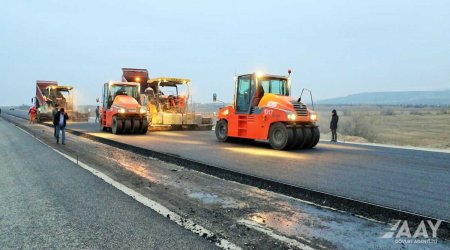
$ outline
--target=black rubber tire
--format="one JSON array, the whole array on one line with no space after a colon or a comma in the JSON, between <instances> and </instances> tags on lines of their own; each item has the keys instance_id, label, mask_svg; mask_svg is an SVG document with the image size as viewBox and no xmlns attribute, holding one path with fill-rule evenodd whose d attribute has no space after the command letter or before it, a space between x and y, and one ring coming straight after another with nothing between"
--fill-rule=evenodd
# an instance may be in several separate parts
<instances>
[{"instance_id":1,"label":"black rubber tire","mask_svg":"<svg viewBox=\"0 0 450 250\"><path fill-rule=\"evenodd\" d=\"M293 129L291 128L285 127L287 126L283 123L279 122L272 124L269 131L269 141L272 148L278 150L282 150L289 149L289 147L293 144L295 139Z\"/></svg>"},{"instance_id":2,"label":"black rubber tire","mask_svg":"<svg viewBox=\"0 0 450 250\"><path fill-rule=\"evenodd\" d=\"M140 134L146 134L148 130L149 124L148 120L144 118L142 121L140 129Z\"/></svg>"},{"instance_id":3,"label":"black rubber tire","mask_svg":"<svg viewBox=\"0 0 450 250\"><path fill-rule=\"evenodd\" d=\"M123 134L130 134L131 132L132 127L132 123L131 119L125 119L124 121Z\"/></svg>"},{"instance_id":4,"label":"black rubber tire","mask_svg":"<svg viewBox=\"0 0 450 250\"><path fill-rule=\"evenodd\" d=\"M216 137L218 141L223 142L225 142L230 141L230 137L228 135L228 124L227 120L222 120L224 119L220 120L216 123L215 132Z\"/></svg>"},{"instance_id":5,"label":"black rubber tire","mask_svg":"<svg viewBox=\"0 0 450 250\"><path fill-rule=\"evenodd\" d=\"M295 128L295 138L294 149L299 149L303 148L303 147L305 143L303 129L302 127L299 127Z\"/></svg>"},{"instance_id":6,"label":"black rubber tire","mask_svg":"<svg viewBox=\"0 0 450 250\"><path fill-rule=\"evenodd\" d=\"M140 134L141 128L141 121L138 119L133 119L132 122L132 126L131 133L134 134Z\"/></svg>"},{"instance_id":7,"label":"black rubber tire","mask_svg":"<svg viewBox=\"0 0 450 250\"><path fill-rule=\"evenodd\" d=\"M313 135L312 144L311 143L310 148L314 148L318 143L320 139L320 131L318 127L313 127L312 129L311 127L312 135Z\"/></svg>"},{"instance_id":8,"label":"black rubber tire","mask_svg":"<svg viewBox=\"0 0 450 250\"><path fill-rule=\"evenodd\" d=\"M112 121L112 125L111 132L114 134L121 134L123 130L123 124L122 120L117 118L117 116L114 116Z\"/></svg>"},{"instance_id":9,"label":"black rubber tire","mask_svg":"<svg viewBox=\"0 0 450 250\"><path fill-rule=\"evenodd\" d=\"M311 128L307 127L306 127L302 128L302 129L304 137L304 142L302 148L310 148L313 142L313 137L312 133Z\"/></svg>"}]
</instances>

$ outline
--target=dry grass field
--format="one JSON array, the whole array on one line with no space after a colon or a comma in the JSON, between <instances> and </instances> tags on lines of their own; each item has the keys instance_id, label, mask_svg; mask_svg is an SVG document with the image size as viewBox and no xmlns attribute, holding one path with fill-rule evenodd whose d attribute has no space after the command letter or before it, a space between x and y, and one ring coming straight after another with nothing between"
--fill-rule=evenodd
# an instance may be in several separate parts
<instances>
[{"instance_id":1,"label":"dry grass field","mask_svg":"<svg viewBox=\"0 0 450 250\"><path fill-rule=\"evenodd\" d=\"M338 132L339 136L338 139L346 141L369 142L394 145L424 147L446 149L450 149L450 107L417 107L395 106L319 106L315 108L319 115L319 123L321 127L322 138L327 139L331 138L329 127L329 123L331 116L331 110L336 109L340 118Z\"/></svg>"}]
</instances>

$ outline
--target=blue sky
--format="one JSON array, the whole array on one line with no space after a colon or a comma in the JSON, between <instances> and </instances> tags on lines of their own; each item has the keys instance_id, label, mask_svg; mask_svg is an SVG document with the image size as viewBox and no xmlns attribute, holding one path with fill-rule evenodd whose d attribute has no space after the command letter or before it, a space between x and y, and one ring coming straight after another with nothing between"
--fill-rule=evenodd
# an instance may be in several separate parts
<instances>
[{"instance_id":1,"label":"blue sky","mask_svg":"<svg viewBox=\"0 0 450 250\"><path fill-rule=\"evenodd\" d=\"M311 89L316 100L370 91L427 90L450 89L450 1L379 0L375 1L348 0L336 1L305 0L289 1L120 1L37 1L3 0L0 9L0 66L2 77L0 105L30 104L30 99L34 94L36 79L57 80L60 84L73 85L77 88L78 101L83 104L95 103L95 98L100 95L103 82L120 79L122 67L149 68L151 77L170 76L192 78L194 101L211 102L213 92L217 92L220 99L227 101L232 99L234 73L243 74L259 70L273 74L286 74L288 67L293 70L292 80L295 96L304 87Z\"/></svg>"}]
</instances>

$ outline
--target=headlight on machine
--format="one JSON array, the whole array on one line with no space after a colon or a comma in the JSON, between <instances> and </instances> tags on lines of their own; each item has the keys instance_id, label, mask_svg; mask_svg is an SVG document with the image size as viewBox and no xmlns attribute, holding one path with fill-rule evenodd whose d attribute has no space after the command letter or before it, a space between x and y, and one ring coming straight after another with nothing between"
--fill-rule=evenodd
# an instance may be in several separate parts
<instances>
[{"instance_id":1,"label":"headlight on machine","mask_svg":"<svg viewBox=\"0 0 450 250\"><path fill-rule=\"evenodd\" d=\"M310 114L310 118L312 121L316 121L317 119L317 114L316 113L312 113Z\"/></svg>"},{"instance_id":2,"label":"headlight on machine","mask_svg":"<svg viewBox=\"0 0 450 250\"><path fill-rule=\"evenodd\" d=\"M119 108L118 113L123 114L127 111L126 110L125 108Z\"/></svg>"},{"instance_id":3,"label":"headlight on machine","mask_svg":"<svg viewBox=\"0 0 450 250\"><path fill-rule=\"evenodd\" d=\"M295 121L297 117L297 115L293 113L287 113L287 116L288 120L293 121Z\"/></svg>"},{"instance_id":4,"label":"headlight on machine","mask_svg":"<svg viewBox=\"0 0 450 250\"><path fill-rule=\"evenodd\" d=\"M141 114L143 114L147 113L147 109L145 107L141 107L139 110L140 115Z\"/></svg>"}]
</instances>

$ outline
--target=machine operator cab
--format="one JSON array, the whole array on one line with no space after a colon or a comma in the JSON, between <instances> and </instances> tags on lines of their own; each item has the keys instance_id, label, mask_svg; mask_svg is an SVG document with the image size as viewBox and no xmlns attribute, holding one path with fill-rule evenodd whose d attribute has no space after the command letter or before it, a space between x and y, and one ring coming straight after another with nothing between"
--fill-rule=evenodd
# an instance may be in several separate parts
<instances>
[{"instance_id":1,"label":"machine operator cab","mask_svg":"<svg viewBox=\"0 0 450 250\"><path fill-rule=\"evenodd\" d=\"M188 98L189 100L190 90L190 79L177 78L161 77L148 80L148 89L145 91L147 95L148 101L154 103L159 113L160 112L181 113L186 113L187 103Z\"/></svg>"},{"instance_id":2,"label":"machine operator cab","mask_svg":"<svg viewBox=\"0 0 450 250\"><path fill-rule=\"evenodd\" d=\"M124 95L132 97L136 100L139 101L140 95L139 96L140 90L140 86L138 83L132 82L108 82L104 84L103 93L103 108L106 109L110 109L114 102L117 96Z\"/></svg>"},{"instance_id":3,"label":"machine operator cab","mask_svg":"<svg viewBox=\"0 0 450 250\"><path fill-rule=\"evenodd\" d=\"M281 76L270 75L266 75L259 73L254 73L252 74L242 75L237 77L235 83L236 89L235 100L234 102L236 113L245 114L259 114L261 110L260 106L262 98L267 94L271 94L283 96L290 96L290 81L289 77Z\"/></svg>"}]
</instances>

